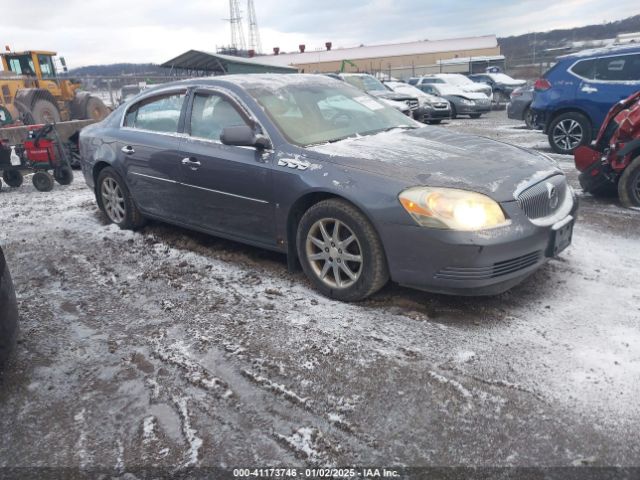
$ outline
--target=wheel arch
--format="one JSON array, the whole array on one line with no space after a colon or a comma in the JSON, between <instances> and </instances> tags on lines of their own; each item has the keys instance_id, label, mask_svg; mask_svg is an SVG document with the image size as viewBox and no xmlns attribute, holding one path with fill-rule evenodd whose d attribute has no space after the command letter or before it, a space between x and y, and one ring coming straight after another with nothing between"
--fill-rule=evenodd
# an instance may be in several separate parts
<instances>
[{"instance_id":1,"label":"wheel arch","mask_svg":"<svg viewBox=\"0 0 640 480\"><path fill-rule=\"evenodd\" d=\"M545 132L546 134L550 126L557 117L564 114L569 113L577 113L583 115L588 121L592 131L593 131L594 127L593 123L589 114L583 109L575 106L569 107L563 107L553 111L553 112L550 116L548 121L545 127Z\"/></svg>"},{"instance_id":2,"label":"wheel arch","mask_svg":"<svg viewBox=\"0 0 640 480\"><path fill-rule=\"evenodd\" d=\"M103 160L100 160L93 165L92 170L92 175L94 187L94 191L97 195L97 187L98 189L97 181L101 171L105 168L111 166L111 164Z\"/></svg>"},{"instance_id":3,"label":"wheel arch","mask_svg":"<svg viewBox=\"0 0 640 480\"><path fill-rule=\"evenodd\" d=\"M359 204L351 199L331 191L321 190L307 192L296 199L289 209L286 222L287 258L288 268L292 271L300 271L300 266L297 252L296 243L297 231L300 221L308 209L319 202L330 199L335 199L342 200L348 203L358 210L371 224L377 235L381 238L379 231L376 224ZM383 251L386 249L381 240Z\"/></svg>"}]
</instances>

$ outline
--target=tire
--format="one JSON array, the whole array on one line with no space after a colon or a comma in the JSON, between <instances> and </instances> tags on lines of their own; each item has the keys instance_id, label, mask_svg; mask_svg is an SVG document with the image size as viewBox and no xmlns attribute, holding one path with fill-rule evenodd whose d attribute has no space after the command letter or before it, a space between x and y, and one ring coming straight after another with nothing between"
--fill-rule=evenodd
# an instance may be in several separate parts
<instances>
[{"instance_id":1,"label":"tire","mask_svg":"<svg viewBox=\"0 0 640 480\"><path fill-rule=\"evenodd\" d=\"M52 190L54 186L54 179L52 175L45 171L39 171L34 174L32 178L32 182L35 188L39 191L44 192L48 192Z\"/></svg>"},{"instance_id":2,"label":"tire","mask_svg":"<svg viewBox=\"0 0 640 480\"><path fill-rule=\"evenodd\" d=\"M576 112L567 112L556 117L550 124L548 130L548 142L555 153L571 155L578 146L589 145L592 139L592 129L591 124L587 117L580 113Z\"/></svg>"},{"instance_id":3,"label":"tire","mask_svg":"<svg viewBox=\"0 0 640 480\"><path fill-rule=\"evenodd\" d=\"M358 301L366 298L380 289L388 282L389 276L386 258L381 242L374 228L365 215L348 202L340 199L330 199L319 202L308 209L303 216L298 226L296 243L298 255L304 272L317 289L327 297L343 301ZM341 243L353 237L348 244Z\"/></svg>"},{"instance_id":4,"label":"tire","mask_svg":"<svg viewBox=\"0 0 640 480\"><path fill-rule=\"evenodd\" d=\"M98 121L102 120L109 114L109 110L100 98L92 96L86 102L84 115L86 119L92 119Z\"/></svg>"},{"instance_id":5,"label":"tire","mask_svg":"<svg viewBox=\"0 0 640 480\"><path fill-rule=\"evenodd\" d=\"M436 125L440 124L442 120L440 119L436 120L432 120L428 121L428 124L432 125Z\"/></svg>"},{"instance_id":6,"label":"tire","mask_svg":"<svg viewBox=\"0 0 640 480\"><path fill-rule=\"evenodd\" d=\"M118 173L112 167L105 167L98 176L96 184L96 198L99 208L110 222L116 224L122 229L135 229L144 225L145 220L135 204L131 195L125 183Z\"/></svg>"},{"instance_id":7,"label":"tire","mask_svg":"<svg viewBox=\"0 0 640 480\"><path fill-rule=\"evenodd\" d=\"M481 114L471 114L468 116L472 119L477 119L481 117Z\"/></svg>"},{"instance_id":8,"label":"tire","mask_svg":"<svg viewBox=\"0 0 640 480\"><path fill-rule=\"evenodd\" d=\"M526 125L528 129L535 129L534 119L533 117L533 113L530 107L527 107L524 112L523 117L525 124Z\"/></svg>"},{"instance_id":9,"label":"tire","mask_svg":"<svg viewBox=\"0 0 640 480\"><path fill-rule=\"evenodd\" d=\"M36 124L57 123L61 121L60 111L59 113L57 106L48 100L44 99L40 99L35 101L31 109L31 117Z\"/></svg>"},{"instance_id":10,"label":"tire","mask_svg":"<svg viewBox=\"0 0 640 480\"><path fill-rule=\"evenodd\" d=\"M72 183L74 176L71 167L64 166L59 168L54 171L54 177L57 182L61 185L68 185Z\"/></svg>"},{"instance_id":11,"label":"tire","mask_svg":"<svg viewBox=\"0 0 640 480\"><path fill-rule=\"evenodd\" d=\"M451 105L451 119L456 119L457 117L457 112L454 104L452 102Z\"/></svg>"},{"instance_id":12,"label":"tire","mask_svg":"<svg viewBox=\"0 0 640 480\"><path fill-rule=\"evenodd\" d=\"M23 176L20 171L16 170L5 170L2 177L5 182L11 187L16 188L20 187L23 183Z\"/></svg>"},{"instance_id":13,"label":"tire","mask_svg":"<svg viewBox=\"0 0 640 480\"><path fill-rule=\"evenodd\" d=\"M622 205L628 208L635 207L640 207L640 156L638 156L626 167L618 182L618 194Z\"/></svg>"}]
</instances>

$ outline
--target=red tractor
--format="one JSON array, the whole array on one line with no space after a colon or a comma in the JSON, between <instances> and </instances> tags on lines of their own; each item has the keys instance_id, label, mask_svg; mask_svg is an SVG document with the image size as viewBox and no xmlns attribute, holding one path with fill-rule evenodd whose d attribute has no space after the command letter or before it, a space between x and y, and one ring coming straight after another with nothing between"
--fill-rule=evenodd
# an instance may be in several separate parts
<instances>
[{"instance_id":1,"label":"red tractor","mask_svg":"<svg viewBox=\"0 0 640 480\"><path fill-rule=\"evenodd\" d=\"M575 165L580 172L579 179L583 190L596 196L605 195L615 193L616 189L621 202L625 207L640 207L640 91L614 105L608 113L600 129L594 146L582 146L577 148L574 153Z\"/></svg>"}]
</instances>

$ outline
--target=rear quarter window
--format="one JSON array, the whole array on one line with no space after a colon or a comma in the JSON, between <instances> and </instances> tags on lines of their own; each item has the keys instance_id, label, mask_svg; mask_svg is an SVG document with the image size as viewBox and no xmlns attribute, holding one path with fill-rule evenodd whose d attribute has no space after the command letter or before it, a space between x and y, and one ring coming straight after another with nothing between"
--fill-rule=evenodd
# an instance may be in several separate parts
<instances>
[{"instance_id":1,"label":"rear quarter window","mask_svg":"<svg viewBox=\"0 0 640 480\"><path fill-rule=\"evenodd\" d=\"M127 112L124 119L123 126L136 129L140 129L158 132L171 133L177 133L179 121L186 93L184 92L175 92L145 99L131 106Z\"/></svg>"},{"instance_id":2,"label":"rear quarter window","mask_svg":"<svg viewBox=\"0 0 640 480\"><path fill-rule=\"evenodd\" d=\"M582 78L592 80L595 78L595 69L596 59L588 59L579 61L573 65L570 69L574 74Z\"/></svg>"},{"instance_id":3,"label":"rear quarter window","mask_svg":"<svg viewBox=\"0 0 640 480\"><path fill-rule=\"evenodd\" d=\"M610 81L635 81L640 82L640 54L633 54L629 55L623 55L611 57L604 57L597 59L595 66L595 77L597 80Z\"/></svg>"}]
</instances>

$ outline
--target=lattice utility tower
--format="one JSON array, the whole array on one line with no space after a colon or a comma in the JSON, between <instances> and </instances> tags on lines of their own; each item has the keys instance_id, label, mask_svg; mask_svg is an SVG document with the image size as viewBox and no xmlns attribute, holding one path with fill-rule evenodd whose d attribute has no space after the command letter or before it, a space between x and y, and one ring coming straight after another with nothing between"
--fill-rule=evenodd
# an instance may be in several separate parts
<instances>
[{"instance_id":1,"label":"lattice utility tower","mask_svg":"<svg viewBox=\"0 0 640 480\"><path fill-rule=\"evenodd\" d=\"M246 51L246 45L239 5L239 0L229 0L230 10L230 19L229 19L231 30L231 47L240 52L242 51Z\"/></svg>"},{"instance_id":2,"label":"lattice utility tower","mask_svg":"<svg viewBox=\"0 0 640 480\"><path fill-rule=\"evenodd\" d=\"M249 29L248 32L249 45L249 49L254 50L254 52L258 54L262 53L262 49L260 37L253 0L247 0L247 9Z\"/></svg>"}]
</instances>

